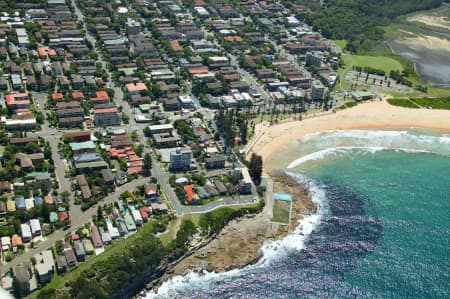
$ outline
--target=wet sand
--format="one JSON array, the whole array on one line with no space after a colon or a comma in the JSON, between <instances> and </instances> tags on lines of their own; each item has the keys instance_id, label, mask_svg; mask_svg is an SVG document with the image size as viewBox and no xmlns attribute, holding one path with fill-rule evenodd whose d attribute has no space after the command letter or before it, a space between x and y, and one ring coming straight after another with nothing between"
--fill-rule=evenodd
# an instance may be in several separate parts
<instances>
[{"instance_id":1,"label":"wet sand","mask_svg":"<svg viewBox=\"0 0 450 299\"><path fill-rule=\"evenodd\" d=\"M446 39L427 35L416 35L413 33L407 32L414 37L391 40L389 43L394 52L407 58L414 61L418 72L423 82L442 87L450 87L450 41Z\"/></svg>"}]
</instances>

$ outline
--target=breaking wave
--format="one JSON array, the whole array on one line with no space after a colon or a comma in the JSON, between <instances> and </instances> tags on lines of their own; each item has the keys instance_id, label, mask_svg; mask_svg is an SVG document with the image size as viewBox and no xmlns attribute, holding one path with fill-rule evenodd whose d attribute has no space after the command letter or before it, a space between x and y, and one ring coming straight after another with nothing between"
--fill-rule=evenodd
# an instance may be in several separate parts
<instances>
[{"instance_id":1,"label":"breaking wave","mask_svg":"<svg viewBox=\"0 0 450 299\"><path fill-rule=\"evenodd\" d=\"M425 150L421 150L402 148L375 147L366 147L346 146L337 147L329 148L312 153L297 159L290 163L287 167L289 169L297 167L306 162L316 160L321 160L328 156L332 155L341 154L345 154L350 151L354 151L356 150L364 152L373 153L371 154L381 151L389 150L406 152L411 153L426 153L435 154L434 152Z\"/></svg>"},{"instance_id":2,"label":"breaking wave","mask_svg":"<svg viewBox=\"0 0 450 299\"><path fill-rule=\"evenodd\" d=\"M329 210L324 187L315 181L301 174L287 172L285 173L295 178L303 187L307 188L312 195L312 201L317 205L317 211L315 214L307 215L301 220L295 230L280 240L270 241L266 241L261 248L262 253L262 257L257 263L242 268L220 273L204 271L199 272L191 271L184 275L175 276L162 284L158 289L157 293L150 291L145 298L172 298L185 292L190 290L203 289L207 289L222 281L225 281L231 278L236 278L249 273L253 270L267 267L282 259L287 257L290 253L304 249L306 241L311 234L320 224L324 215L328 214Z\"/></svg>"}]
</instances>

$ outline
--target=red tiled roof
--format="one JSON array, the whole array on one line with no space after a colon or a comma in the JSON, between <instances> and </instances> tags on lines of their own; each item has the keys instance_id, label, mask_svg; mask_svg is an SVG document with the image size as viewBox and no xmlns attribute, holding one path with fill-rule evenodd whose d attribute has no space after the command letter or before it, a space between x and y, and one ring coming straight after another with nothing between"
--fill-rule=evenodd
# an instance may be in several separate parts
<instances>
[{"instance_id":1,"label":"red tiled roof","mask_svg":"<svg viewBox=\"0 0 450 299\"><path fill-rule=\"evenodd\" d=\"M22 238L21 237L17 235L13 235L12 238L12 246L14 247L18 246L22 246L23 244Z\"/></svg>"},{"instance_id":2,"label":"red tiled roof","mask_svg":"<svg viewBox=\"0 0 450 299\"><path fill-rule=\"evenodd\" d=\"M182 49L178 41L179 40L170 40L170 42L169 42L171 47L174 51L178 52L182 51Z\"/></svg>"},{"instance_id":3,"label":"red tiled roof","mask_svg":"<svg viewBox=\"0 0 450 299\"><path fill-rule=\"evenodd\" d=\"M101 113L111 113L118 112L117 108L115 107L111 107L111 108L95 109L94 110L94 114Z\"/></svg>"},{"instance_id":4,"label":"red tiled roof","mask_svg":"<svg viewBox=\"0 0 450 299\"><path fill-rule=\"evenodd\" d=\"M147 207L141 207L139 210L141 215L144 220L148 219L149 213L150 213L150 209Z\"/></svg>"},{"instance_id":5,"label":"red tiled roof","mask_svg":"<svg viewBox=\"0 0 450 299\"><path fill-rule=\"evenodd\" d=\"M75 91L77 92L73 92L72 95L72 96L74 99L79 98L84 98L84 96L83 92L79 91Z\"/></svg>"},{"instance_id":6,"label":"red tiled roof","mask_svg":"<svg viewBox=\"0 0 450 299\"><path fill-rule=\"evenodd\" d=\"M13 93L11 94L7 94L5 97L7 105L28 104L30 103L30 102L28 98L28 93Z\"/></svg>"},{"instance_id":7,"label":"red tiled roof","mask_svg":"<svg viewBox=\"0 0 450 299\"><path fill-rule=\"evenodd\" d=\"M52 99L55 100L63 99L64 97L62 93L53 93L52 95Z\"/></svg>"},{"instance_id":8,"label":"red tiled roof","mask_svg":"<svg viewBox=\"0 0 450 299\"><path fill-rule=\"evenodd\" d=\"M44 197L44 199L45 203L48 204L53 204L53 199L51 195L50 194Z\"/></svg>"},{"instance_id":9,"label":"red tiled roof","mask_svg":"<svg viewBox=\"0 0 450 299\"><path fill-rule=\"evenodd\" d=\"M105 91L97 91L96 94L96 98L98 99L109 100L110 98L107 92Z\"/></svg>"},{"instance_id":10,"label":"red tiled roof","mask_svg":"<svg viewBox=\"0 0 450 299\"><path fill-rule=\"evenodd\" d=\"M186 185L184 186L183 187L183 188L186 194L186 197L188 201L192 201L194 199L194 195L195 195L193 188L194 190L194 185Z\"/></svg>"},{"instance_id":11,"label":"red tiled roof","mask_svg":"<svg viewBox=\"0 0 450 299\"><path fill-rule=\"evenodd\" d=\"M128 167L127 173L128 175L132 175L133 174L142 172L142 167L130 167L129 169Z\"/></svg>"},{"instance_id":12,"label":"red tiled roof","mask_svg":"<svg viewBox=\"0 0 450 299\"><path fill-rule=\"evenodd\" d=\"M39 56L46 56L46 53L45 48L41 47L38 47L37 51L38 51Z\"/></svg>"},{"instance_id":13,"label":"red tiled roof","mask_svg":"<svg viewBox=\"0 0 450 299\"><path fill-rule=\"evenodd\" d=\"M68 217L68 213L66 211L62 211L58 213L59 220L62 221L66 220Z\"/></svg>"},{"instance_id":14,"label":"red tiled roof","mask_svg":"<svg viewBox=\"0 0 450 299\"><path fill-rule=\"evenodd\" d=\"M208 69L205 67L206 68L190 69L189 72L191 75L199 74L203 74L208 73Z\"/></svg>"},{"instance_id":15,"label":"red tiled roof","mask_svg":"<svg viewBox=\"0 0 450 299\"><path fill-rule=\"evenodd\" d=\"M126 84L126 89L129 91L127 92L142 91L147 90L147 86L143 83L140 82L136 83L132 83Z\"/></svg>"}]
</instances>

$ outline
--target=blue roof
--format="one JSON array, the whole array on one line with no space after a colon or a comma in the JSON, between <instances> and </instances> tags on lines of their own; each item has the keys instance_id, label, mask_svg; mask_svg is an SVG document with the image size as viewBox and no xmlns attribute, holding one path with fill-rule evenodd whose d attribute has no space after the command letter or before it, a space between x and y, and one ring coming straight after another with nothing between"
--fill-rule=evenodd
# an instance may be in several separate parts
<instances>
[{"instance_id":1,"label":"blue roof","mask_svg":"<svg viewBox=\"0 0 450 299\"><path fill-rule=\"evenodd\" d=\"M44 202L43 201L42 197L34 197L35 206L36 205L40 205Z\"/></svg>"},{"instance_id":2,"label":"blue roof","mask_svg":"<svg viewBox=\"0 0 450 299\"><path fill-rule=\"evenodd\" d=\"M26 204L25 206L25 199L22 197L18 197L20 198L16 198L16 207L19 208L25 208Z\"/></svg>"},{"instance_id":3,"label":"blue roof","mask_svg":"<svg viewBox=\"0 0 450 299\"><path fill-rule=\"evenodd\" d=\"M274 198L278 200L288 201L292 201L292 195L283 193L274 193Z\"/></svg>"}]
</instances>

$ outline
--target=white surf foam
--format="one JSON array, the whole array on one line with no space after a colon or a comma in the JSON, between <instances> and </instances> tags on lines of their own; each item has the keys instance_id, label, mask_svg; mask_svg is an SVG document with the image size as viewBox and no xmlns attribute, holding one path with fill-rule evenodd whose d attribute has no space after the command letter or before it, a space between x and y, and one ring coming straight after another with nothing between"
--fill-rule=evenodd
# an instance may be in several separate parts
<instances>
[{"instance_id":1,"label":"white surf foam","mask_svg":"<svg viewBox=\"0 0 450 299\"><path fill-rule=\"evenodd\" d=\"M447 133L440 136L436 136L424 134L417 132L402 130L397 131L381 130L334 130L332 131L327 131L315 133L304 136L299 140L302 142L306 142L317 141L321 142L326 141L329 139L335 139L339 140L345 138L350 138L363 141L371 141L378 140L384 143L395 142L416 142L421 144L425 143L430 144L450 144L450 137Z\"/></svg>"},{"instance_id":2,"label":"white surf foam","mask_svg":"<svg viewBox=\"0 0 450 299\"><path fill-rule=\"evenodd\" d=\"M192 271L182 276L175 276L161 285L156 294L152 291L148 292L145 298L173 298L179 291L186 290L207 289L213 286L216 281L240 276L251 271L256 268L262 267L266 267L288 255L290 252L302 250L309 235L320 225L322 218L328 211L328 206L324 189L314 181L300 174L296 174L288 172L287 174L292 176L298 180L302 185L308 188L312 195L312 200L317 206L317 214L307 215L300 221L295 230L282 239L275 241L268 241L264 243L261 249L263 256L259 262L240 269L236 269L221 273L209 272L205 270L199 273Z\"/></svg>"},{"instance_id":3,"label":"white surf foam","mask_svg":"<svg viewBox=\"0 0 450 299\"><path fill-rule=\"evenodd\" d=\"M300 174L286 172L295 178L304 186L308 188L312 195L312 201L316 204L317 208L316 214L309 215L305 215L303 219L299 223L295 230L282 239L264 243L261 249L263 253L263 258L254 265L256 267L265 267L287 256L290 252L299 251L305 248L305 242L309 236L320 224L324 214L328 213L328 206L324 189L314 181Z\"/></svg>"},{"instance_id":4,"label":"white surf foam","mask_svg":"<svg viewBox=\"0 0 450 299\"><path fill-rule=\"evenodd\" d=\"M347 153L351 151L358 150L370 153L375 153L380 151L389 150L399 151L413 153L435 153L431 151L403 148L378 147L375 146L371 147L349 146L342 146L336 147L328 148L306 155L295 160L290 163L287 167L289 169L297 167L309 161L321 160L328 156L333 155L341 154L343 153Z\"/></svg>"}]
</instances>

